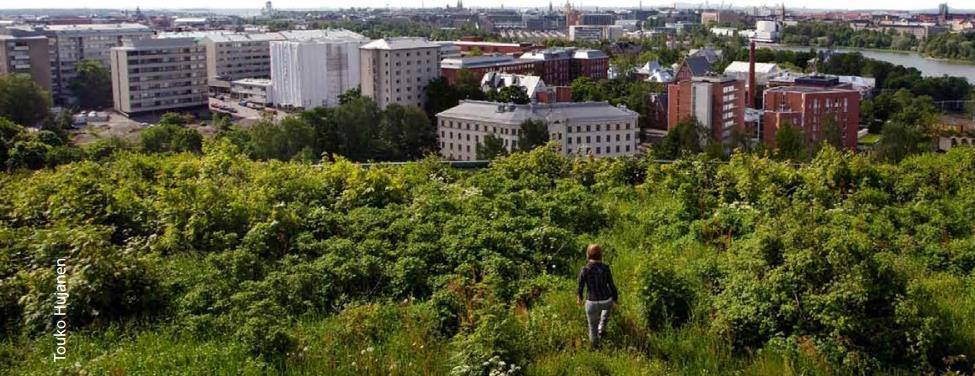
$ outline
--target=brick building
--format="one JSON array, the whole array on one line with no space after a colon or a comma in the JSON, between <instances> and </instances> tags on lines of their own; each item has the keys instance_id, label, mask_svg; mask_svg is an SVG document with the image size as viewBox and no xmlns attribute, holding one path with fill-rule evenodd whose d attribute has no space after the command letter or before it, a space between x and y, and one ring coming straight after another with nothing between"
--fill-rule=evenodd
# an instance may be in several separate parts
<instances>
[{"instance_id":1,"label":"brick building","mask_svg":"<svg viewBox=\"0 0 975 376\"><path fill-rule=\"evenodd\" d=\"M710 131L710 135L717 140L726 141L731 135L731 131L735 128L744 128L745 90L745 82L730 77L710 75L712 76L698 76L688 80L679 81L668 86L667 103L667 130L675 128L680 121L690 118L694 118Z\"/></svg>"},{"instance_id":2,"label":"brick building","mask_svg":"<svg viewBox=\"0 0 975 376\"><path fill-rule=\"evenodd\" d=\"M483 77L486 73L493 72L497 72L528 75L535 74L539 64L538 60L518 59L505 55L497 55L495 56L480 56L443 59L440 64L441 68L441 76L445 77L451 85L455 84L458 73L461 69L465 69L474 73L476 77Z\"/></svg>"},{"instance_id":3,"label":"brick building","mask_svg":"<svg viewBox=\"0 0 975 376\"><path fill-rule=\"evenodd\" d=\"M763 117L762 138L765 143L774 147L776 134L782 125L787 122L799 127L810 141L819 142L825 139L825 128L831 117L840 129L844 146L849 149L855 149L857 145L857 135L860 111L860 93L855 90L826 87L804 86L784 86L767 89L764 94L764 105L765 111Z\"/></svg>"},{"instance_id":4,"label":"brick building","mask_svg":"<svg viewBox=\"0 0 975 376\"><path fill-rule=\"evenodd\" d=\"M607 78L608 72L609 57L601 51L596 50L569 48L551 48L553 49L538 50L523 54L520 58L538 61L539 65L536 69L535 75L540 76L547 84L555 86L567 86L577 77L586 76L596 80Z\"/></svg>"}]
</instances>

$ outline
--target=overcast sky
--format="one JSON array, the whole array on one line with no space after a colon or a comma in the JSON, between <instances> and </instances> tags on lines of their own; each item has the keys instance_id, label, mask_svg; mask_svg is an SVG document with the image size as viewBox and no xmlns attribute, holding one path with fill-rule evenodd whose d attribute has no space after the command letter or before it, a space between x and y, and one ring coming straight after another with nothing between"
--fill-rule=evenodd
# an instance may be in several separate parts
<instances>
[{"instance_id":1,"label":"overcast sky","mask_svg":"<svg viewBox=\"0 0 975 376\"><path fill-rule=\"evenodd\" d=\"M258 8L263 6L263 0L105 0L0 0L0 8L82 8L133 8L137 5L144 9L181 8ZM936 0L819 0L815 1L801 0L785 0L786 7L807 7L839 9L935 9L940 1ZM354 1L336 0L273 0L274 8L333 8L353 6L360 7L384 7L387 3L394 7L418 7L422 5L429 7L442 7L448 3L454 5L457 1L435 0L358 0ZM549 0L466 0L464 6L469 7L496 7L502 4L507 7L548 7ZM640 0L586 0L572 2L587 7L636 7ZM744 6L776 5L783 0L735 0L723 2L739 7ZM646 8L655 6L672 5L674 1L645 0L642 5ZM960 5L971 2L970 8L975 8L975 1L971 0L956 1L952 5ZM721 1L709 0L711 6L721 6ZM704 1L679 1L690 4ZM556 7L565 1L555 0Z\"/></svg>"}]
</instances>

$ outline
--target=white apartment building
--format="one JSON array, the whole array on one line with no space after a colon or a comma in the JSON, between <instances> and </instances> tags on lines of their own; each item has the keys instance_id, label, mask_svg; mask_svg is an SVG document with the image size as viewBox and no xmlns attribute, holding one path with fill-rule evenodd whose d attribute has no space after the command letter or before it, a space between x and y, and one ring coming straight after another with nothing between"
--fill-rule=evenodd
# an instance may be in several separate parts
<instances>
[{"instance_id":1,"label":"white apartment building","mask_svg":"<svg viewBox=\"0 0 975 376\"><path fill-rule=\"evenodd\" d=\"M265 106L273 105L273 87L270 79L248 78L232 81L230 88L231 96L235 99L242 101L249 102Z\"/></svg>"},{"instance_id":2,"label":"white apartment building","mask_svg":"<svg viewBox=\"0 0 975 376\"><path fill-rule=\"evenodd\" d=\"M606 102L562 103L518 105L484 101L462 100L459 105L437 114L438 133L441 155L452 160L477 160L476 149L489 134L501 139L509 152L517 149L521 124L527 120L544 121L548 126L550 139L559 143L562 154L592 155L598 157L630 156L636 154L639 134L638 113L622 107L614 107Z\"/></svg>"},{"instance_id":3,"label":"white apartment building","mask_svg":"<svg viewBox=\"0 0 975 376\"><path fill-rule=\"evenodd\" d=\"M338 105L338 95L360 86L360 47L370 41L362 35L344 30L335 30L331 34L311 39L279 41L270 42L271 60L271 78L273 89L273 102L276 106L301 108L329 107Z\"/></svg>"},{"instance_id":4,"label":"white apartment building","mask_svg":"<svg viewBox=\"0 0 975 376\"><path fill-rule=\"evenodd\" d=\"M48 37L50 48L52 93L59 102L73 103L75 99L68 88L71 80L77 77L76 64L82 60L97 60L108 69L111 49L122 45L123 40L147 38L152 37L153 32L149 27L139 24L124 24L117 24L50 25L41 30Z\"/></svg>"},{"instance_id":5,"label":"white apartment building","mask_svg":"<svg viewBox=\"0 0 975 376\"><path fill-rule=\"evenodd\" d=\"M424 38L405 37L375 40L361 47L360 57L361 83L362 94L373 98L382 109L393 103L423 107L426 101L425 91L429 82L440 76L440 45L428 41Z\"/></svg>"},{"instance_id":6,"label":"white apartment building","mask_svg":"<svg viewBox=\"0 0 975 376\"><path fill-rule=\"evenodd\" d=\"M161 112L190 107L205 106L208 102L206 64L206 48L192 38L170 38L168 39L140 39L124 41L122 47L111 48L111 62L113 97L115 109L126 114L149 112Z\"/></svg>"}]
</instances>

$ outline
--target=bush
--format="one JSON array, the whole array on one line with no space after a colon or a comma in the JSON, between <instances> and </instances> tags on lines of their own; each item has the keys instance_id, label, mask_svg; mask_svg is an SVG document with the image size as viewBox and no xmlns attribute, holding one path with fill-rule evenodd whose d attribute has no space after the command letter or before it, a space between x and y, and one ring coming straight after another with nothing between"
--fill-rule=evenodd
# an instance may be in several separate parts
<instances>
[{"instance_id":1,"label":"bush","mask_svg":"<svg viewBox=\"0 0 975 376\"><path fill-rule=\"evenodd\" d=\"M680 326L689 321L692 315L695 299L695 292L687 278L679 274L671 265L667 265L660 261L653 261L644 266L639 293L641 313L647 327L653 330Z\"/></svg>"}]
</instances>

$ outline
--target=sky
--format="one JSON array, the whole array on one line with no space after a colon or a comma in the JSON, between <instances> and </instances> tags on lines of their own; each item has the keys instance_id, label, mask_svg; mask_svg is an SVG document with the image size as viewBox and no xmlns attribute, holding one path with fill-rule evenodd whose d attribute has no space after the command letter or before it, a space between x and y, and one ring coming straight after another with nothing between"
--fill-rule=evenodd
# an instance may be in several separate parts
<instances>
[{"instance_id":1,"label":"sky","mask_svg":"<svg viewBox=\"0 0 975 376\"><path fill-rule=\"evenodd\" d=\"M213 8L259 8L263 6L264 0L83 0L0 0L0 9L23 8L127 8L132 9L137 5L144 9ZM725 0L724 5L732 4L737 7L769 5L776 5L784 1L787 7L813 7L820 9L935 9L940 1L936 0L819 0L815 1L801 0ZM275 8L334 8L354 6L359 7L385 7L387 3L393 7L442 7L448 3L454 5L457 0L358 0L353 2L342 0L272 0ZM548 7L548 0L469 0L464 2L465 7L496 7L502 5L506 7ZM589 7L636 7L640 0L573 0L573 4ZM642 2L645 8L656 6L672 5L674 1L646 0ZM975 8L975 0L955 0L954 4L949 1L949 7L971 3L967 8ZM704 3L704 0L684 0L681 4ZM722 0L709 0L710 6L721 6ZM554 0L556 6L565 1Z\"/></svg>"}]
</instances>

